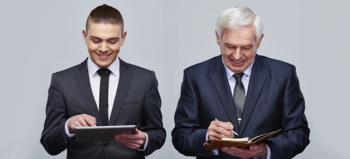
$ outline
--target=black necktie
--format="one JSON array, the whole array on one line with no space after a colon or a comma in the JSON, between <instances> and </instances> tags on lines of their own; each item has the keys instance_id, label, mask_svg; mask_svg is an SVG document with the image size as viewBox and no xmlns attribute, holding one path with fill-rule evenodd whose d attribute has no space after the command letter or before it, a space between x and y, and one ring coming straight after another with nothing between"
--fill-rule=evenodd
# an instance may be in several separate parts
<instances>
[{"instance_id":1,"label":"black necktie","mask_svg":"<svg viewBox=\"0 0 350 159\"><path fill-rule=\"evenodd\" d=\"M108 91L109 77L110 71L111 70L102 68L97 71L101 78L100 83L100 88L99 105L99 113L101 117L102 121L102 125L108 125Z\"/></svg>"},{"instance_id":2,"label":"black necktie","mask_svg":"<svg viewBox=\"0 0 350 159\"><path fill-rule=\"evenodd\" d=\"M239 124L241 122L242 118L241 118L244 106L245 100L245 89L241 79L244 74L245 73L236 73L232 76L236 79L236 83L234 89L234 93L233 97L234 103L236 107L236 110Z\"/></svg>"}]
</instances>

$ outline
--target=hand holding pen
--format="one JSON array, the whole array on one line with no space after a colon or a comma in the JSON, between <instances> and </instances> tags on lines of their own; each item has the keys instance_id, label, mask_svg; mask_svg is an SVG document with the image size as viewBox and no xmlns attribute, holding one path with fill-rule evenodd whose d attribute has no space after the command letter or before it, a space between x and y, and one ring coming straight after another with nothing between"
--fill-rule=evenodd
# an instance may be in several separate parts
<instances>
[{"instance_id":1,"label":"hand holding pen","mask_svg":"<svg viewBox=\"0 0 350 159\"><path fill-rule=\"evenodd\" d=\"M226 122L220 121L216 119L210 123L210 124L208 128L208 139L221 139L225 137L229 137L231 138L235 136L233 135L238 135L237 133L233 131L234 127L232 123L230 122Z\"/></svg>"}]
</instances>

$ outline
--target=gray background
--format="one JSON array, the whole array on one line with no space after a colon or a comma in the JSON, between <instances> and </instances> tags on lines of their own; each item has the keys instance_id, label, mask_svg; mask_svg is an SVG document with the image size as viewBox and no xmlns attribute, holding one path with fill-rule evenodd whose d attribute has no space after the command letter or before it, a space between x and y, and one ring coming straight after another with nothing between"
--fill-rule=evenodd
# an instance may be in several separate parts
<instances>
[{"instance_id":1,"label":"gray background","mask_svg":"<svg viewBox=\"0 0 350 159\"><path fill-rule=\"evenodd\" d=\"M296 65L302 88L306 101L306 112L311 130L311 143L304 152L295 158L334 158L341 159L350 158L347 134L350 134L350 129L346 121L350 121L348 113L350 109L347 103L350 76L346 70L350 65L348 61L350 49L348 43L350 23L349 18L350 12L348 8L350 2L342 0L323 1L315 0L289 0L283 1L263 0L175 0L152 0L142 1L128 0L95 2L91 1L71 1L66 0L54 1L37 0L33 1L0 1L0 55L0 91L1 113L0 117L1 125L0 158L9 159L65 158L65 151L56 157L50 157L41 146L39 141L45 117L44 113L51 73L61 70L79 63L87 57L86 47L83 41L81 32L84 26L87 15L93 8L102 3L110 4L120 9L124 17L128 36L125 44L119 56L127 61L155 71L159 82L159 88L163 102L162 109L165 127L168 133L165 145L147 158L187 158L178 153L172 146L170 132L173 127L173 116L179 95L183 69L189 66L219 54L214 33L216 18L220 12L228 6L241 4L248 6L261 16L265 25L265 37L259 50L260 54L286 61Z\"/></svg>"}]
</instances>

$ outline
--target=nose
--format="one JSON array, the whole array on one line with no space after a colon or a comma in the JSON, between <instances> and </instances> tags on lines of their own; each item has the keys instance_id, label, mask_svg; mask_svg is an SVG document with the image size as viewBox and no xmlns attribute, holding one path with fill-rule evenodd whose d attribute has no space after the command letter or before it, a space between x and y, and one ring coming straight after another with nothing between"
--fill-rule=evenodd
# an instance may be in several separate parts
<instances>
[{"instance_id":1,"label":"nose","mask_svg":"<svg viewBox=\"0 0 350 159\"><path fill-rule=\"evenodd\" d=\"M100 50L99 48L99 52L104 53L108 51L108 48L107 43L103 42L101 45Z\"/></svg>"},{"instance_id":2,"label":"nose","mask_svg":"<svg viewBox=\"0 0 350 159\"><path fill-rule=\"evenodd\" d=\"M233 58L236 60L239 60L241 56L241 52L240 47L238 47L234 50L233 54Z\"/></svg>"}]
</instances>

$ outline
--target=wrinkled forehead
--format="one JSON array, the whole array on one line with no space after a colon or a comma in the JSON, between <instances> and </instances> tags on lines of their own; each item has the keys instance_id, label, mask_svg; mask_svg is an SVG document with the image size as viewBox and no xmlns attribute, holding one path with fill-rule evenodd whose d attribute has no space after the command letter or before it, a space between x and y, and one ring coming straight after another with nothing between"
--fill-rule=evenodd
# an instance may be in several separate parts
<instances>
[{"instance_id":1,"label":"wrinkled forehead","mask_svg":"<svg viewBox=\"0 0 350 159\"><path fill-rule=\"evenodd\" d=\"M253 25L248 25L246 26L234 27L230 27L224 28L221 32L221 34L220 39L226 42L233 41L244 41L255 42L256 40L256 33L255 26Z\"/></svg>"}]
</instances>

